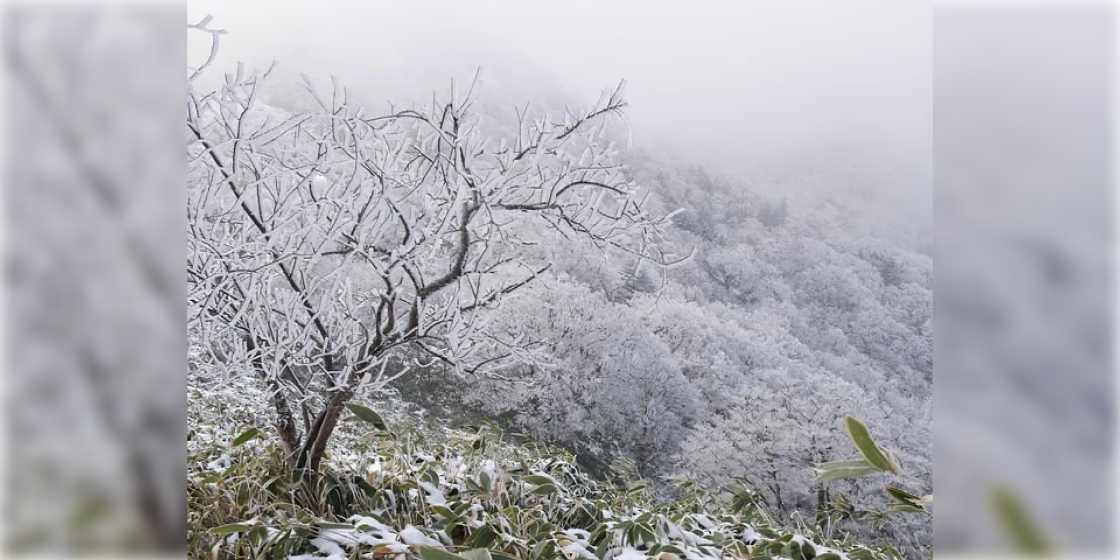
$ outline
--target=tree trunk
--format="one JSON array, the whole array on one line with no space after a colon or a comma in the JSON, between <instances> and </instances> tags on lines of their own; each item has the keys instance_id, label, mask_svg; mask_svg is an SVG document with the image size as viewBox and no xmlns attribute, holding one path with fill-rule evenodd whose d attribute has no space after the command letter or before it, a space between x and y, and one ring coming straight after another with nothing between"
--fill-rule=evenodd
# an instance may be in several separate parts
<instances>
[{"instance_id":1,"label":"tree trunk","mask_svg":"<svg viewBox=\"0 0 1120 560\"><path fill-rule=\"evenodd\" d=\"M334 392L329 396L323 410L317 416L300 452L296 465L296 469L305 469L313 473L318 471L328 442L336 427L342 411L346 404L353 397L353 391L348 389Z\"/></svg>"},{"instance_id":2,"label":"tree trunk","mask_svg":"<svg viewBox=\"0 0 1120 560\"><path fill-rule=\"evenodd\" d=\"M777 472L772 470L770 473L773 483L770 488L775 498L777 510L784 513L785 508L781 492L781 486L778 481Z\"/></svg>"},{"instance_id":3,"label":"tree trunk","mask_svg":"<svg viewBox=\"0 0 1120 560\"><path fill-rule=\"evenodd\" d=\"M297 452L300 448L300 437L296 421L286 398L281 391L280 383L272 382L269 387L273 392L272 401L277 414L276 426L281 443L285 453L285 458L290 465L294 465Z\"/></svg>"},{"instance_id":4,"label":"tree trunk","mask_svg":"<svg viewBox=\"0 0 1120 560\"><path fill-rule=\"evenodd\" d=\"M258 373L265 382L271 394L271 399L276 415L276 427L283 448L285 452L285 458L290 465L295 465L296 453L300 448L300 436L297 423L284 393L283 387L277 379L268 377L259 347L253 336L249 335L244 338L248 348L253 354L252 362Z\"/></svg>"}]
</instances>

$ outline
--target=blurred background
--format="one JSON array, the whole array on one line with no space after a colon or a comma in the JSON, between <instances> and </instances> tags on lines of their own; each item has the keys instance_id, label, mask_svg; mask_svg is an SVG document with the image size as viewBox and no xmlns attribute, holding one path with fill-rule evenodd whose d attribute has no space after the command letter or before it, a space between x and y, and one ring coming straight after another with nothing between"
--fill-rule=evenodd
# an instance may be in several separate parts
<instances>
[{"instance_id":1,"label":"blurred background","mask_svg":"<svg viewBox=\"0 0 1120 560\"><path fill-rule=\"evenodd\" d=\"M993 514L992 489L1003 488L1017 496L1031 529L1059 551L1081 554L1111 554L1114 522L1113 449L1114 437L1113 314L1115 114L1115 7L1104 3L957 4L935 5L934 91L935 250L939 258L935 281L935 483L938 495L934 548L943 553L1002 550L1012 532L1005 519Z\"/></svg>"},{"instance_id":2,"label":"blurred background","mask_svg":"<svg viewBox=\"0 0 1120 560\"><path fill-rule=\"evenodd\" d=\"M11 553L60 554L182 551L185 502L185 307L183 219L185 165L182 130L185 8L181 6L48 5L10 2L3 9L4 228L4 339L3 396L5 549Z\"/></svg>"},{"instance_id":3,"label":"blurred background","mask_svg":"<svg viewBox=\"0 0 1120 560\"><path fill-rule=\"evenodd\" d=\"M904 190L898 213L910 221L936 218L935 439L935 543L938 554L963 555L1024 550L1031 536L1062 554L1110 555L1115 528L1113 314L1115 185L1116 7L1106 2L934 3L931 84L923 48L897 52L904 31L924 23L892 3L877 4L880 17L847 19L844 2L777 10L788 15L770 22L744 22L730 2L710 2L692 32L714 54L703 63L674 56L671 35L657 51L628 50L622 33L617 46L638 76L659 76L667 66L678 70L662 89L634 90L637 137L693 151L689 157L728 160L730 148L783 158L810 133L826 145L852 145L861 157L925 150L898 130L931 129L933 201L926 190ZM189 49L184 30L207 13L206 3L5 3L3 7L3 244L5 253L2 476L4 549L9 554L86 555L181 554L184 540L185 416L184 151L182 123L186 59L208 54ZM276 26L275 45L241 43L246 58L305 52L304 25L332 26L355 34L378 17L402 21L400 5L344 22L325 22L313 4L281 3L239 12L214 27ZM782 44L778 65L756 67L771 80L795 80L805 87L804 97L792 99L763 79L726 67L721 82L704 82L693 67L736 56L738 32L758 39L750 56L766 61L766 45ZM527 42L533 29L493 3L461 14L452 9L432 11L431 34L471 33L470 18L497 18ZM811 45L782 42L783 25L799 25L828 37L848 37L859 57L828 56L828 40ZM457 68L444 43L428 41L412 47L434 62L424 67L443 77ZM584 79L566 85L585 97L616 78L615 68L582 67ZM867 136L849 139L850 119L871 107L883 108ZM766 134L731 138L711 132L726 122L762 127ZM560 70L588 47L577 40L549 59ZM673 114L676 100L697 98L709 109L688 115ZM813 101L840 82L859 86L832 91L827 106ZM363 64L359 57L333 61L339 66ZM642 14L634 3L610 8ZM405 84L392 95L414 95Z\"/></svg>"}]
</instances>

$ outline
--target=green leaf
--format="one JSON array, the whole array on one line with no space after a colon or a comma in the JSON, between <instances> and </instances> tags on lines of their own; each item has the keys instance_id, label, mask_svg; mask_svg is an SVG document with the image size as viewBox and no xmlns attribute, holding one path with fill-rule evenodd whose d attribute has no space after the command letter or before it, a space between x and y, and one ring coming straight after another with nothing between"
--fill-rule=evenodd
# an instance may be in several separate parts
<instances>
[{"instance_id":1,"label":"green leaf","mask_svg":"<svg viewBox=\"0 0 1120 560\"><path fill-rule=\"evenodd\" d=\"M424 546L420 548L420 555L423 560L464 560L464 557L436 548Z\"/></svg>"},{"instance_id":2,"label":"green leaf","mask_svg":"<svg viewBox=\"0 0 1120 560\"><path fill-rule=\"evenodd\" d=\"M530 494L537 495L549 495L557 493L557 487L551 484L543 484L545 485L538 486L531 491Z\"/></svg>"},{"instance_id":3,"label":"green leaf","mask_svg":"<svg viewBox=\"0 0 1120 560\"><path fill-rule=\"evenodd\" d=\"M365 478L358 476L353 476L352 482L360 488L368 497L373 498L377 496L379 492L377 488L368 482Z\"/></svg>"},{"instance_id":4,"label":"green leaf","mask_svg":"<svg viewBox=\"0 0 1120 560\"><path fill-rule=\"evenodd\" d=\"M897 500L903 505L909 506L915 508L919 511L924 511L924 507L922 503L922 499L899 488L892 486L886 486L885 491Z\"/></svg>"},{"instance_id":5,"label":"green leaf","mask_svg":"<svg viewBox=\"0 0 1120 560\"><path fill-rule=\"evenodd\" d=\"M806 557L805 552L801 545L797 542L789 542L784 546L782 551L783 555L787 556L793 560L812 560L812 557Z\"/></svg>"},{"instance_id":6,"label":"green leaf","mask_svg":"<svg viewBox=\"0 0 1120 560\"><path fill-rule=\"evenodd\" d=\"M233 441L228 447L232 449L240 446L257 437L261 432L256 428L250 428L233 440Z\"/></svg>"},{"instance_id":7,"label":"green leaf","mask_svg":"<svg viewBox=\"0 0 1120 560\"><path fill-rule=\"evenodd\" d=\"M209 532L213 534L224 535L228 534L246 532L253 526L239 523L230 524L224 525L210 529Z\"/></svg>"},{"instance_id":8,"label":"green leaf","mask_svg":"<svg viewBox=\"0 0 1120 560\"><path fill-rule=\"evenodd\" d=\"M442 505L432 505L429 506L431 510L447 520L454 521L460 517L454 511L447 507Z\"/></svg>"},{"instance_id":9,"label":"green leaf","mask_svg":"<svg viewBox=\"0 0 1120 560\"><path fill-rule=\"evenodd\" d=\"M870 550L866 548L858 548L854 550L847 553L848 557L854 560L873 560L875 557L874 553Z\"/></svg>"},{"instance_id":10,"label":"green leaf","mask_svg":"<svg viewBox=\"0 0 1120 560\"><path fill-rule=\"evenodd\" d=\"M901 489L893 486L887 486L885 489L890 495L903 502L909 502L920 503L920 498Z\"/></svg>"},{"instance_id":11,"label":"green leaf","mask_svg":"<svg viewBox=\"0 0 1120 560\"><path fill-rule=\"evenodd\" d=\"M841 469L875 467L863 459L856 459L852 460L834 461L831 462L819 463L815 465L815 470L826 470Z\"/></svg>"},{"instance_id":12,"label":"green leaf","mask_svg":"<svg viewBox=\"0 0 1120 560\"><path fill-rule=\"evenodd\" d=\"M891 504L887 512L912 513L923 513L925 510L918 506L913 505L906 503L900 503L898 504Z\"/></svg>"},{"instance_id":13,"label":"green leaf","mask_svg":"<svg viewBox=\"0 0 1120 560\"><path fill-rule=\"evenodd\" d=\"M819 464L815 469L817 472L816 483L822 483L840 479L851 478L873 475L883 471L864 460L855 460L853 461L841 461Z\"/></svg>"},{"instance_id":14,"label":"green leaf","mask_svg":"<svg viewBox=\"0 0 1120 560\"><path fill-rule=\"evenodd\" d=\"M351 403L346 406L355 416L364 421L372 424L377 429L383 431L387 431L387 427L380 415L371 409L354 403Z\"/></svg>"},{"instance_id":15,"label":"green leaf","mask_svg":"<svg viewBox=\"0 0 1120 560\"><path fill-rule=\"evenodd\" d=\"M811 543L807 541L803 541L801 544L801 549L803 557L807 560L813 560L816 556L816 552L815 548Z\"/></svg>"},{"instance_id":16,"label":"green leaf","mask_svg":"<svg viewBox=\"0 0 1120 560\"><path fill-rule=\"evenodd\" d=\"M473 532L466 540L464 544L468 546L481 547L489 547L498 537L498 533L488 525L484 525Z\"/></svg>"},{"instance_id":17,"label":"green leaf","mask_svg":"<svg viewBox=\"0 0 1120 560\"><path fill-rule=\"evenodd\" d=\"M199 481L205 484L216 484L222 481L223 477L221 473L207 473L200 476Z\"/></svg>"},{"instance_id":18,"label":"green leaf","mask_svg":"<svg viewBox=\"0 0 1120 560\"><path fill-rule=\"evenodd\" d=\"M885 451L874 443L869 431L863 423L849 414L845 414L845 421L847 430L853 442L867 461L872 465L883 471L897 473L898 469L896 463L890 459Z\"/></svg>"},{"instance_id":19,"label":"green leaf","mask_svg":"<svg viewBox=\"0 0 1120 560\"><path fill-rule=\"evenodd\" d=\"M489 550L483 548L479 548L463 552L460 556L468 560L492 560Z\"/></svg>"},{"instance_id":20,"label":"green leaf","mask_svg":"<svg viewBox=\"0 0 1120 560\"><path fill-rule=\"evenodd\" d=\"M880 448L886 456L889 462L893 468L896 474L902 474L902 470L899 462L897 458L893 452L889 449Z\"/></svg>"},{"instance_id":21,"label":"green leaf","mask_svg":"<svg viewBox=\"0 0 1120 560\"><path fill-rule=\"evenodd\" d=\"M839 554L831 552L827 552L816 556L814 560L841 560L841 556Z\"/></svg>"},{"instance_id":22,"label":"green leaf","mask_svg":"<svg viewBox=\"0 0 1120 560\"><path fill-rule=\"evenodd\" d=\"M1029 516L1023 504L1013 492L1003 487L995 487L991 491L992 506L997 518L1015 551L1021 554L1031 556L1043 556L1053 554L1053 549L1048 541Z\"/></svg>"},{"instance_id":23,"label":"green leaf","mask_svg":"<svg viewBox=\"0 0 1120 560\"><path fill-rule=\"evenodd\" d=\"M547 475L531 474L522 477L522 481L538 486L545 485L555 485L555 480Z\"/></svg>"}]
</instances>

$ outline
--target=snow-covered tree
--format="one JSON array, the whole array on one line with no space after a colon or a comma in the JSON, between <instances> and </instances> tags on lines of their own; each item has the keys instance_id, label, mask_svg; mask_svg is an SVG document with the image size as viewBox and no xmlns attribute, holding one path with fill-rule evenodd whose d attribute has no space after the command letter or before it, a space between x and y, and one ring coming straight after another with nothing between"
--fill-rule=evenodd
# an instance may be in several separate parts
<instances>
[{"instance_id":1,"label":"snow-covered tree","mask_svg":"<svg viewBox=\"0 0 1120 560\"><path fill-rule=\"evenodd\" d=\"M230 371L255 374L266 384L276 415L276 428L293 467L316 470L346 403L409 369L388 370L390 355L407 348L465 371L499 367L503 361L480 351L477 334L489 310L548 270L549 263L526 257L528 223L585 241L597 249L622 248L644 258L656 242L661 222L643 209L644 197L622 172L613 143L601 139L604 130L626 105L621 87L605 92L597 104L584 111L521 119L516 136L496 139L484 136L473 108L474 84L426 106L373 115L350 101L347 90L337 86L327 95L312 91L319 109L293 115L260 104L267 74L245 74L240 68L215 91L200 91L199 70L189 80L187 126L189 144L188 255L190 323L213 361L232 364Z\"/></svg>"},{"instance_id":2,"label":"snow-covered tree","mask_svg":"<svg viewBox=\"0 0 1120 560\"><path fill-rule=\"evenodd\" d=\"M846 437L839 422L844 413L853 411L878 419L883 417L873 398L856 385L818 371L791 364L790 369L759 372L736 396L737 403L697 428L682 445L678 463L684 470L712 484L722 485L736 478L744 480L763 495L771 507L784 513L796 510L809 511L824 506L808 465L840 458L847 450L844 444Z\"/></svg>"},{"instance_id":3,"label":"snow-covered tree","mask_svg":"<svg viewBox=\"0 0 1120 560\"><path fill-rule=\"evenodd\" d=\"M515 365L475 385L468 399L493 415L509 418L511 423L544 439L563 444L601 460L621 455L633 459L648 473L672 453L689 423L698 416L700 403L694 387L684 375L664 342L643 327L641 319L632 307L608 301L604 295L562 279L548 278L522 292L495 315L486 330L498 353L509 347L528 354Z\"/></svg>"}]
</instances>

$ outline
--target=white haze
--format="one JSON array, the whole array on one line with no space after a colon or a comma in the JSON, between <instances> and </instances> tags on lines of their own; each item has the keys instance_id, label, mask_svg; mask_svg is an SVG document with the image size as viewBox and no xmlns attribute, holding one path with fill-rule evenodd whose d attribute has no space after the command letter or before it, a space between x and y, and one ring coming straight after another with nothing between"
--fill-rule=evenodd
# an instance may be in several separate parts
<instances>
[{"instance_id":1,"label":"white haze","mask_svg":"<svg viewBox=\"0 0 1120 560\"><path fill-rule=\"evenodd\" d=\"M626 79L632 137L638 147L660 149L728 174L787 173L812 168L819 175L839 170L843 179L813 181L810 188L841 196L854 174L876 192L877 206L861 213L864 220L927 230L932 220L930 188L932 26L928 2L895 1L610 2L576 1L552 4L531 4L509 1L467 2L438 1L378 2L332 0L282 4L261 0L230 2L198 0L189 3L192 22L209 13L229 34L223 38L221 62L226 69L237 59L258 68L278 60L286 73L306 72L319 80L333 74L367 103L428 99L433 92L446 92L452 77L464 85L482 68L486 92L514 102L592 102L601 90ZM191 42L192 55L196 60L203 45Z\"/></svg>"}]
</instances>

